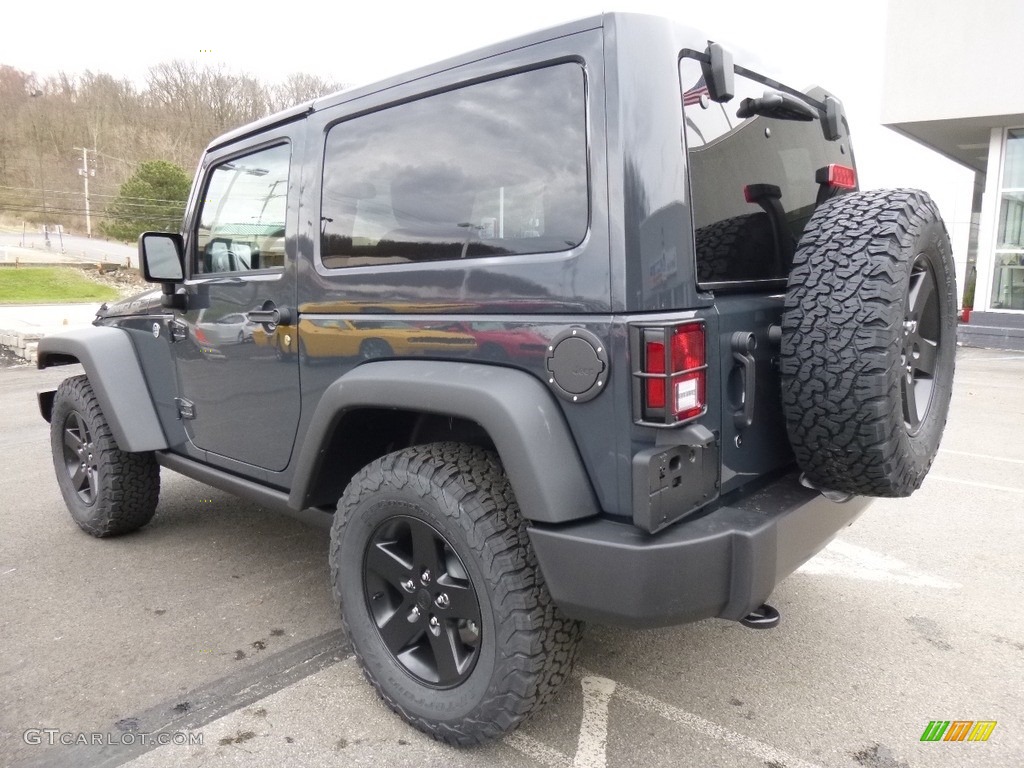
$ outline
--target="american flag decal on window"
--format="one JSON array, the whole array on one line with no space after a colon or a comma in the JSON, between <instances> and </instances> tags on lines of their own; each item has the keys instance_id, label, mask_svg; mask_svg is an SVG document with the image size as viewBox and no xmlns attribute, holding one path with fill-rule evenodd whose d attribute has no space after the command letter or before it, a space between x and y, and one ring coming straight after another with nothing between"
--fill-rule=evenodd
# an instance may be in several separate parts
<instances>
[{"instance_id":1,"label":"american flag decal on window","mask_svg":"<svg viewBox=\"0 0 1024 768\"><path fill-rule=\"evenodd\" d=\"M689 106L699 104L701 100L710 95L703 76L701 76L693 87L683 93L683 102L684 106Z\"/></svg>"}]
</instances>

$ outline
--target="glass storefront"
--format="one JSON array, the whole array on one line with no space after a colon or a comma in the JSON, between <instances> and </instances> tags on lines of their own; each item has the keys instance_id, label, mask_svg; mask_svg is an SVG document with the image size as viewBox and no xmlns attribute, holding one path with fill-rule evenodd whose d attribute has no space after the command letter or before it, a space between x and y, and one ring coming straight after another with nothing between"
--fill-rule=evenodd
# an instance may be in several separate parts
<instances>
[{"instance_id":1,"label":"glass storefront","mask_svg":"<svg viewBox=\"0 0 1024 768\"><path fill-rule=\"evenodd\" d=\"M1024 311L1024 129L1010 129L1007 133L1004 151L997 236L995 253L991 303L992 309L1015 310Z\"/></svg>"}]
</instances>

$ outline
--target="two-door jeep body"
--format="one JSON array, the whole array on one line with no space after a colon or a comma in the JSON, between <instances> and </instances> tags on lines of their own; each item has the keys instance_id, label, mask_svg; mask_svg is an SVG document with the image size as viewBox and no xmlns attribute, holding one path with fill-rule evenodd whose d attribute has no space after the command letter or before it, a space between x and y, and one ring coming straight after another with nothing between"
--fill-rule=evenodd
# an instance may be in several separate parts
<instances>
[{"instance_id":1,"label":"two-door jeep body","mask_svg":"<svg viewBox=\"0 0 1024 768\"><path fill-rule=\"evenodd\" d=\"M44 338L39 346L39 367L79 362L86 372L39 396L50 427L58 482L76 523L97 537L126 533L147 524L157 507L161 466L259 503L332 526L331 576L344 624L367 676L390 707L415 726L454 744L475 743L510 730L553 695L571 668L583 620L649 627L716 617L772 627L779 614L765 602L777 584L862 513L870 496L903 496L920 486L937 450L950 398L955 340L953 269L947 235L932 201L918 190L859 192L847 120L839 100L818 87L803 93L733 63L733 52L667 20L614 14L573 23L299 106L217 138L202 157L180 233L140 237L142 270L161 290L101 309L93 327Z\"/></svg>"}]
</instances>

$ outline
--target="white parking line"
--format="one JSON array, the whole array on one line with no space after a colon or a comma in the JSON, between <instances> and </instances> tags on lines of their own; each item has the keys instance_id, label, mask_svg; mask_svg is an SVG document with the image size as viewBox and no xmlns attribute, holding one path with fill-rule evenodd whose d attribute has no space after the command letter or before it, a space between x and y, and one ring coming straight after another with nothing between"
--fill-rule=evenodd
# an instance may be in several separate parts
<instances>
[{"instance_id":1,"label":"white parking line","mask_svg":"<svg viewBox=\"0 0 1024 768\"><path fill-rule=\"evenodd\" d=\"M928 478L936 480L985 489L1024 495L1024 488L1018 488L966 480L940 475L933 473L929 473Z\"/></svg>"},{"instance_id":2,"label":"white parking line","mask_svg":"<svg viewBox=\"0 0 1024 768\"><path fill-rule=\"evenodd\" d=\"M619 683L616 688L616 696L668 720L689 728L710 739L724 743L737 750L753 756L767 764L783 765L787 768L821 768L816 764L810 763L758 740L739 733L692 713L665 703L626 685Z\"/></svg>"},{"instance_id":3,"label":"white parking line","mask_svg":"<svg viewBox=\"0 0 1024 768\"><path fill-rule=\"evenodd\" d=\"M938 453L964 456L986 460L997 461L1024 465L1024 459L1017 459L992 455L946 449L940 449Z\"/></svg>"},{"instance_id":4,"label":"white parking line","mask_svg":"<svg viewBox=\"0 0 1024 768\"><path fill-rule=\"evenodd\" d=\"M608 715L610 699L616 687L616 683L610 679L594 676L584 676L581 681L583 692L583 713L576 755L573 760L573 768L603 768L606 764L606 750L608 730Z\"/></svg>"},{"instance_id":5,"label":"white parking line","mask_svg":"<svg viewBox=\"0 0 1024 768\"><path fill-rule=\"evenodd\" d=\"M815 575L835 575L862 580L891 582L944 589L960 589L960 584L916 570L907 564L895 558L839 540L834 540L817 555L798 569L796 573Z\"/></svg>"},{"instance_id":6,"label":"white parking line","mask_svg":"<svg viewBox=\"0 0 1024 768\"><path fill-rule=\"evenodd\" d=\"M515 732L505 737L504 742L538 763L553 768L605 768L607 761L606 751L608 706L613 696L677 724L682 725L711 740L723 743L736 750L752 756L766 764L784 765L788 768L822 768L817 764L808 762L765 743L734 731L693 713L668 704L628 686L578 668L573 676L581 677L584 693L584 711L577 754L571 759L523 732Z\"/></svg>"}]
</instances>

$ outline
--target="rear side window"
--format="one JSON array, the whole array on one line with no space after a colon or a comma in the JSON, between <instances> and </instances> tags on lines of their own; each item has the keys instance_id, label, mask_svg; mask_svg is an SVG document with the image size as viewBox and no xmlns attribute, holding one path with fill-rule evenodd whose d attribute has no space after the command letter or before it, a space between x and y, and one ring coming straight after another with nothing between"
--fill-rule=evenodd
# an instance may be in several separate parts
<instances>
[{"instance_id":1,"label":"rear side window","mask_svg":"<svg viewBox=\"0 0 1024 768\"><path fill-rule=\"evenodd\" d=\"M705 284L779 280L787 277L795 245L815 208L820 188L816 180L817 170L831 164L854 166L846 135L832 142L826 139L819 116L788 120L760 114L743 119L736 114L745 98L759 98L774 88L736 72L734 98L722 104L710 100L699 61L684 56L679 63L693 216L698 283ZM826 94L818 89L808 93L819 100Z\"/></svg>"},{"instance_id":2,"label":"rear side window","mask_svg":"<svg viewBox=\"0 0 1024 768\"><path fill-rule=\"evenodd\" d=\"M326 267L333 268L564 251L582 243L588 227L587 164L584 72L578 64L562 64L463 87L361 116L333 126L326 137L322 199L321 259Z\"/></svg>"}]
</instances>

